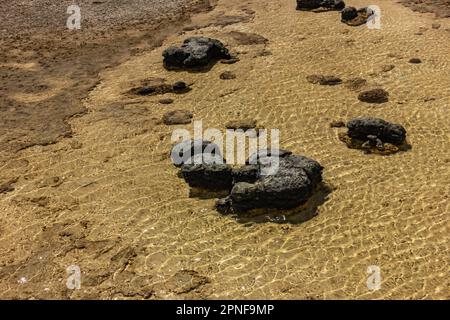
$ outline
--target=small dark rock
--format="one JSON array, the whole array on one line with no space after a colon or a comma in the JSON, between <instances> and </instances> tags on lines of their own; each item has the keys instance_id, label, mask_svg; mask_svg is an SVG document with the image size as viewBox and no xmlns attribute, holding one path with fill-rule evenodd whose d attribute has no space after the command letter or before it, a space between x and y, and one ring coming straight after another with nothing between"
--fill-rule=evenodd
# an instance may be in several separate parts
<instances>
[{"instance_id":1,"label":"small dark rock","mask_svg":"<svg viewBox=\"0 0 450 320\"><path fill-rule=\"evenodd\" d=\"M345 86L349 89L355 91L357 91L361 89L367 84L367 80L357 77L348 80L345 82Z\"/></svg>"},{"instance_id":2,"label":"small dark rock","mask_svg":"<svg viewBox=\"0 0 450 320\"><path fill-rule=\"evenodd\" d=\"M330 123L330 127L332 128L336 128L345 127L346 125L344 121L333 121Z\"/></svg>"},{"instance_id":3,"label":"small dark rock","mask_svg":"<svg viewBox=\"0 0 450 320\"><path fill-rule=\"evenodd\" d=\"M329 86L341 84L343 80L338 77L331 75L311 75L306 77L307 81L314 84L327 85L331 85Z\"/></svg>"},{"instance_id":4,"label":"small dark rock","mask_svg":"<svg viewBox=\"0 0 450 320\"><path fill-rule=\"evenodd\" d=\"M237 76L233 73L229 71L226 71L220 74L220 79L225 80L229 80L237 78L235 77Z\"/></svg>"},{"instance_id":5,"label":"small dark rock","mask_svg":"<svg viewBox=\"0 0 450 320\"><path fill-rule=\"evenodd\" d=\"M189 90L189 88L185 82L181 81L178 81L174 83L172 88L175 93L183 93Z\"/></svg>"},{"instance_id":6,"label":"small dark rock","mask_svg":"<svg viewBox=\"0 0 450 320\"><path fill-rule=\"evenodd\" d=\"M219 61L223 64L232 64L236 63L240 61L239 58L232 58L225 60L223 60Z\"/></svg>"},{"instance_id":7,"label":"small dark rock","mask_svg":"<svg viewBox=\"0 0 450 320\"><path fill-rule=\"evenodd\" d=\"M19 178L13 178L15 179L11 179L3 183L0 183L0 194L5 193L11 192L15 190L14 185L14 183L16 183L18 179Z\"/></svg>"},{"instance_id":8,"label":"small dark rock","mask_svg":"<svg viewBox=\"0 0 450 320\"><path fill-rule=\"evenodd\" d=\"M133 94L144 96L159 95L169 93L184 93L190 90L189 86L185 82L181 81L176 82L172 85L168 84L165 79L156 78L153 78L142 81L142 85L139 87L132 88L129 92Z\"/></svg>"},{"instance_id":9,"label":"small dark rock","mask_svg":"<svg viewBox=\"0 0 450 320\"><path fill-rule=\"evenodd\" d=\"M164 114L162 119L164 124L168 125L185 124L191 123L193 116L193 115L190 111L184 110L174 110L176 111L171 111Z\"/></svg>"},{"instance_id":10,"label":"small dark rock","mask_svg":"<svg viewBox=\"0 0 450 320\"><path fill-rule=\"evenodd\" d=\"M411 58L409 61L409 63L416 64L420 64L422 62L421 59L417 58Z\"/></svg>"},{"instance_id":11,"label":"small dark rock","mask_svg":"<svg viewBox=\"0 0 450 320\"><path fill-rule=\"evenodd\" d=\"M384 72L388 72L394 69L395 67L396 66L391 64L389 65L383 65L381 69L383 73Z\"/></svg>"},{"instance_id":12,"label":"small dark rock","mask_svg":"<svg viewBox=\"0 0 450 320\"><path fill-rule=\"evenodd\" d=\"M236 130L241 129L245 131L245 130L252 129L256 128L257 124L257 121L253 119L244 119L242 120L233 120L226 123L225 126L227 129L231 129Z\"/></svg>"},{"instance_id":13,"label":"small dark rock","mask_svg":"<svg viewBox=\"0 0 450 320\"><path fill-rule=\"evenodd\" d=\"M171 104L175 101L173 99L169 98L163 98L165 99L160 99L159 102L161 104Z\"/></svg>"},{"instance_id":14,"label":"small dark rock","mask_svg":"<svg viewBox=\"0 0 450 320\"><path fill-rule=\"evenodd\" d=\"M389 93L383 89L377 88L379 89L374 89L366 91L361 92L358 96L358 99L363 102L372 103L383 103L387 102L389 97Z\"/></svg>"}]
</instances>

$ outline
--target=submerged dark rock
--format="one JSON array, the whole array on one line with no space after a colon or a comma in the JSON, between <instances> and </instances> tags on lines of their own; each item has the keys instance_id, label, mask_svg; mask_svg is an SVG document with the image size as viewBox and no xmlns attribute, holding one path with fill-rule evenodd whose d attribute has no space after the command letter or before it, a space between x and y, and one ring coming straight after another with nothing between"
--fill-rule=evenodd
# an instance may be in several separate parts
<instances>
[{"instance_id":1,"label":"submerged dark rock","mask_svg":"<svg viewBox=\"0 0 450 320\"><path fill-rule=\"evenodd\" d=\"M380 118L364 117L360 118L352 119L347 124L348 132L339 136L341 140L347 144L349 148L363 149L370 153L390 154L406 148L406 131L404 127L398 124L391 123Z\"/></svg>"},{"instance_id":2,"label":"submerged dark rock","mask_svg":"<svg viewBox=\"0 0 450 320\"><path fill-rule=\"evenodd\" d=\"M400 125L391 123L379 118L363 117L350 120L347 124L348 131L348 135L352 138L363 140L367 140L369 135L377 137L383 141L395 144L402 144L406 137L406 130Z\"/></svg>"},{"instance_id":3,"label":"submerged dark rock","mask_svg":"<svg viewBox=\"0 0 450 320\"><path fill-rule=\"evenodd\" d=\"M330 75L310 75L306 77L307 81L313 84L327 85L331 86L340 84L342 83L342 79L336 76Z\"/></svg>"},{"instance_id":4,"label":"submerged dark rock","mask_svg":"<svg viewBox=\"0 0 450 320\"><path fill-rule=\"evenodd\" d=\"M321 174L323 167L317 162L306 157L293 155L288 151L280 150L274 152L263 150L249 157L247 163L257 163L255 164L249 164L237 170L233 171L234 184L228 197L224 199L219 200L216 206L219 211L226 213L243 213L249 210L261 208L287 209L296 207L306 202L312 195L316 187L322 180ZM270 161L278 162L278 166L273 170L269 170L270 175L264 175L264 169L270 162L273 167L274 162Z\"/></svg>"},{"instance_id":5,"label":"submerged dark rock","mask_svg":"<svg viewBox=\"0 0 450 320\"><path fill-rule=\"evenodd\" d=\"M318 9L323 8L321 9L332 10L341 10L345 8L345 4L344 1L340 0L297 0L297 5L296 9L298 10L305 11L309 11Z\"/></svg>"},{"instance_id":6,"label":"submerged dark rock","mask_svg":"<svg viewBox=\"0 0 450 320\"><path fill-rule=\"evenodd\" d=\"M358 99L363 102L372 103L384 103L388 101L389 99L389 93L383 89L379 88L375 89L374 89L361 92L358 96Z\"/></svg>"},{"instance_id":7,"label":"submerged dark rock","mask_svg":"<svg viewBox=\"0 0 450 320\"><path fill-rule=\"evenodd\" d=\"M172 46L164 50L163 55L163 61L165 68L170 70L175 69L194 69L203 68L222 59L230 59L231 57L227 48L218 40L205 37L191 37L184 40L183 44L179 47Z\"/></svg>"},{"instance_id":8,"label":"submerged dark rock","mask_svg":"<svg viewBox=\"0 0 450 320\"><path fill-rule=\"evenodd\" d=\"M217 201L216 207L219 212L226 214L230 213L243 214L253 209L287 209L294 208L307 202L322 181L322 173L323 167L316 161L303 156L297 156L286 150L260 150L248 158L245 165L238 168L233 168L225 162L217 146L213 142L198 140L188 140L175 145L172 151L172 160L176 166L181 166L180 174L184 178L191 188L212 191L226 190L229 195Z\"/></svg>"},{"instance_id":9,"label":"submerged dark rock","mask_svg":"<svg viewBox=\"0 0 450 320\"><path fill-rule=\"evenodd\" d=\"M172 88L175 93L183 93L189 91L190 88L189 87L185 82L182 81L178 81L173 84Z\"/></svg>"},{"instance_id":10,"label":"submerged dark rock","mask_svg":"<svg viewBox=\"0 0 450 320\"><path fill-rule=\"evenodd\" d=\"M417 58L411 58L409 61L409 63L416 64L420 64L422 62L421 59Z\"/></svg>"},{"instance_id":11,"label":"submerged dark rock","mask_svg":"<svg viewBox=\"0 0 450 320\"><path fill-rule=\"evenodd\" d=\"M224 162L221 156L208 153L203 153L201 154L197 154L192 157L190 163L184 163L181 167L181 174L190 187L194 188L205 189L213 191L222 190L230 190L232 186L232 173L231 167Z\"/></svg>"},{"instance_id":12,"label":"submerged dark rock","mask_svg":"<svg viewBox=\"0 0 450 320\"><path fill-rule=\"evenodd\" d=\"M190 111L186 110L175 110L165 113L163 116L163 123L167 125L188 124L192 122L193 115Z\"/></svg>"},{"instance_id":13,"label":"submerged dark rock","mask_svg":"<svg viewBox=\"0 0 450 320\"><path fill-rule=\"evenodd\" d=\"M169 98L162 98L164 99L160 99L159 102L161 104L171 104L175 101L173 99Z\"/></svg>"},{"instance_id":14,"label":"submerged dark rock","mask_svg":"<svg viewBox=\"0 0 450 320\"><path fill-rule=\"evenodd\" d=\"M373 15L375 13L369 8L365 8L357 9L353 7L345 7L341 12L341 21L346 24L350 26L359 26L367 23L369 17Z\"/></svg>"},{"instance_id":15,"label":"submerged dark rock","mask_svg":"<svg viewBox=\"0 0 450 320\"><path fill-rule=\"evenodd\" d=\"M231 80L236 78L236 76L233 72L229 71L224 71L226 72L221 73L219 77L221 78L219 79L226 80Z\"/></svg>"},{"instance_id":16,"label":"submerged dark rock","mask_svg":"<svg viewBox=\"0 0 450 320\"><path fill-rule=\"evenodd\" d=\"M137 95L145 96L160 95L168 93L185 93L191 90L191 89L186 83L182 81L178 81L171 85L167 83L165 79L157 78L150 78L142 81L140 86L130 89L129 93Z\"/></svg>"},{"instance_id":17,"label":"submerged dark rock","mask_svg":"<svg viewBox=\"0 0 450 320\"><path fill-rule=\"evenodd\" d=\"M188 140L178 143L172 148L171 153L171 157L172 161L175 166L180 166L188 162L193 156L200 154L210 154L216 156L222 156L218 145L206 140L195 139L197 140ZM223 164L225 161L223 159Z\"/></svg>"}]
</instances>

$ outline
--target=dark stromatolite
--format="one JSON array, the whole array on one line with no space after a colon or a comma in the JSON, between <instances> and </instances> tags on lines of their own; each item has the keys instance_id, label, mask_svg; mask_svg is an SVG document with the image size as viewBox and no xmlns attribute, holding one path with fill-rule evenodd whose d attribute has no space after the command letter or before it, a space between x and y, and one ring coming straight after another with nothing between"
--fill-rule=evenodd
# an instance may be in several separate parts
<instances>
[{"instance_id":1,"label":"dark stromatolite","mask_svg":"<svg viewBox=\"0 0 450 320\"><path fill-rule=\"evenodd\" d=\"M205 37L191 37L186 39L185 39L181 47L172 46L164 50L163 55L163 62L166 69L195 69L207 67L210 64L222 59L230 59L231 57L227 48L218 40Z\"/></svg>"}]
</instances>

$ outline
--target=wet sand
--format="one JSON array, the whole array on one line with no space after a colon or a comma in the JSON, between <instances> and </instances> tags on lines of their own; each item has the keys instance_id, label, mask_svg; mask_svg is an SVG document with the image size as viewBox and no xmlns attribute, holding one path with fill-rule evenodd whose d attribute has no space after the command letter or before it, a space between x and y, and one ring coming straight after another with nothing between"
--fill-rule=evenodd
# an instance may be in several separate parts
<instances>
[{"instance_id":1,"label":"wet sand","mask_svg":"<svg viewBox=\"0 0 450 320\"><path fill-rule=\"evenodd\" d=\"M89 90L97 84L99 72L144 51L150 50L161 43L167 34L177 32L193 13L207 10L212 7L207 0L144 1L140 0L114 1L106 0L97 1L83 0L77 2L81 10L81 31L69 30L66 26L66 21L70 15L65 12L72 1L57 1L45 0L31 1L25 0L19 1L9 0L0 2L0 19L2 32L0 38L0 66L2 74L2 84L0 91L0 163L16 151L35 145L51 144L72 134L71 128L67 121L71 117L83 114L87 111L80 102L85 98Z\"/></svg>"},{"instance_id":2,"label":"wet sand","mask_svg":"<svg viewBox=\"0 0 450 320\"><path fill-rule=\"evenodd\" d=\"M415 11L425 13L434 13L436 17L444 18L446 17L450 17L450 0L418 0L420 1L414 0L400 0L400 4L401 3Z\"/></svg>"},{"instance_id":3,"label":"wet sand","mask_svg":"<svg viewBox=\"0 0 450 320\"><path fill-rule=\"evenodd\" d=\"M229 0L219 2L212 11L195 15L182 34L172 34L156 49L145 47L133 56L124 53L122 63L108 67L99 63L100 72L89 92L73 97L74 104L84 113L79 117L64 116L71 136L60 140L61 129L54 130L50 145L22 144L16 149L8 140L1 165L1 177L10 187L0 194L0 298L139 299L232 298L317 299L448 299L450 159L448 106L450 94L450 45L449 20L415 12L393 1L378 1L383 13L381 31L342 24L336 12L316 13L295 11L295 1L279 0L270 2ZM206 127L222 128L229 119L253 118L263 127L281 129L281 147L317 160L325 167L324 180L332 191L318 208L316 217L299 224L243 223L217 213L213 207L214 199L189 198L189 190L168 157L173 128L192 129L191 125L165 126L160 120L166 111L188 109ZM338 138L339 129L330 127L330 121L345 120L362 115L376 116L405 126L412 149L392 156L367 155L358 150L348 149ZM234 65L217 64L207 73L169 72L163 68L161 54L164 47L178 43L190 35L203 35L221 39L241 60ZM378 105L357 101L358 92L342 86L322 86L309 83L305 77L312 74L336 75L345 80L361 77L367 80L367 87L382 87L390 93L390 102ZM137 82L152 77L165 78L169 83L181 80L192 84L192 91L182 95L169 93L162 96L132 97L126 93ZM50 97L23 93L11 81L3 90L13 102L13 110L2 108L2 112L18 112L14 104L26 98L42 98L42 106L56 105ZM372 264L381 268L382 289L372 292L366 287L367 269ZM66 267L78 264L82 272L80 291L66 288ZM75 81L77 74L62 78L57 63L45 79L61 86L61 92L66 92L65 81ZM235 31L259 34L269 40L251 44L239 42L233 35ZM20 70L34 59L5 56L6 63L20 63ZM40 132L53 132L44 119L54 113L50 110L35 123L46 124ZM234 72L236 79L222 81L219 75L226 71ZM361 8L372 2L356 0L347 3ZM158 102L162 97L175 99L173 104L163 106ZM24 128L18 114L7 119L19 119L11 128ZM13 67L7 78L12 79L22 72ZM410 58L421 58L422 64L409 64ZM441 29L431 29L432 23L441 23ZM36 89L34 81L23 86ZM62 104L72 99L59 98Z\"/></svg>"}]
</instances>

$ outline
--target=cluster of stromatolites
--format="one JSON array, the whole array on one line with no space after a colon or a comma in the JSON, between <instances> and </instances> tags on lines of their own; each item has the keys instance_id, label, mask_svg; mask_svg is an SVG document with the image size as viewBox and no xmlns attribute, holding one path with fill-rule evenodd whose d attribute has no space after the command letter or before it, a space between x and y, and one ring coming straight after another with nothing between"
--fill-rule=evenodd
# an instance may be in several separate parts
<instances>
[{"instance_id":1,"label":"cluster of stromatolites","mask_svg":"<svg viewBox=\"0 0 450 320\"><path fill-rule=\"evenodd\" d=\"M175 165L181 167L181 174L190 187L215 191L224 190L230 192L226 198L218 200L216 207L222 213L239 213L258 208L269 208L284 209L293 208L305 203L312 195L317 186L322 180L322 172L323 168L317 161L303 156L293 155L290 151L282 150L260 150L249 157L244 166L233 168L227 164L220 153L218 146L212 142L199 140L188 140L175 145L172 150L171 156Z\"/></svg>"}]
</instances>

